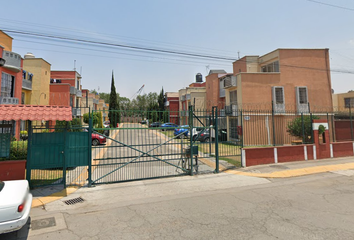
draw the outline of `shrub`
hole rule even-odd
[[[303,120],[302,122],[302,117],[298,117],[293,120],[294,121],[289,122],[287,127],[287,131],[290,135],[301,138],[305,138],[305,141],[311,137],[312,133],[312,127],[311,116],[303,116]],[[314,115],[313,114],[312,119],[319,119],[319,117]],[[304,126],[304,134],[303,136],[303,131],[302,126]]]

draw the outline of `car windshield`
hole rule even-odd
[[[3,188],[5,183],[1,181],[0,182],[0,192]]]

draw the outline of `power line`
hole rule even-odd
[[[27,36],[31,36],[47,38],[51,39],[64,40],[73,41],[71,42],[76,43],[82,42],[84,43],[97,45],[105,47],[119,47],[124,49],[140,51],[145,51],[145,53],[165,54],[166,53],[174,55],[178,55],[184,57],[192,58],[196,57],[200,59],[201,58],[219,60],[226,61],[230,61],[230,60],[234,61],[234,59],[226,57],[214,56],[199,54],[190,53],[174,51],[165,50],[146,47],[140,47],[110,43],[95,41],[79,39],[72,38],[59,36],[55,36],[47,34],[24,32],[13,30],[3,30],[9,32],[16,33]],[[305,69],[312,70],[323,71],[327,71],[341,73],[354,74],[354,70],[338,70],[334,69],[334,70],[315,68],[303,66],[299,66],[283,64],[282,63],[281,67],[288,67]],[[240,59],[237,61],[243,61],[247,63],[252,62],[259,62],[257,61],[249,61]]]
[[[175,46],[182,46],[195,49],[199,49],[208,50],[216,52],[221,52],[225,53],[230,51],[228,51],[219,49],[207,48],[203,47],[180,44],[170,43],[162,41],[155,41],[139,38],[130,37],[111,34],[101,33],[88,31],[84,31],[80,29],[66,28],[55,26],[43,24],[25,22],[6,19],[0,18],[1,22],[13,22],[16,24],[21,24],[21,26],[26,25],[33,26],[38,28],[53,29],[63,30],[67,32],[69,31],[77,33],[81,33],[95,35],[111,37],[116,37],[139,41],[144,42],[148,42],[156,44],[163,44]]]
[[[329,6],[341,9],[352,11],[354,11],[354,9],[346,7],[336,5],[332,4],[324,3],[319,1],[311,0],[306,0],[308,1],[323,5]]]
[[[172,50],[166,50],[154,48],[146,47],[141,47],[129,45],[120,44],[104,42],[88,40],[83,39],[66,37],[62,36],[49,35],[49,34],[34,33],[21,31],[12,30],[8,29],[4,29],[4,31],[13,33],[17,34],[35,36],[39,37],[57,39],[71,41],[76,42],[80,42],[84,43],[101,45],[106,46],[110,46],[129,49],[146,51],[151,52],[156,52],[160,53],[173,54],[177,55],[194,57],[201,58],[215,59],[229,61],[235,61],[235,58],[228,57],[224,57],[208,55],[199,54],[184,52],[180,52]]]
[[[67,52],[51,50],[41,49],[32,48],[30,49],[52,52],[65,53],[72,54],[89,56],[107,58],[123,59],[128,60],[145,61],[162,63],[166,63],[184,65],[191,65],[189,64],[184,64],[187,63],[193,63],[197,66],[203,65],[207,63],[203,62],[191,61],[188,60],[182,59],[177,59],[165,58],[154,56],[155,57],[141,55],[125,53],[123,53],[108,51],[92,49],[76,47],[62,45],[56,44],[45,43],[41,43],[39,44],[44,44],[54,46],[58,46],[68,48],[80,49],[84,50],[95,51],[110,53],[121,55],[126,55],[135,57],[154,58],[161,60],[175,61],[175,63],[171,62],[161,61],[155,61],[143,60],[128,58],[105,56],[93,54],[76,53],[72,52]],[[231,67],[229,65],[217,63],[213,63],[213,65],[224,66],[224,67],[228,66]],[[16,41],[21,41],[33,43],[40,43],[38,42],[22,40],[18,40]],[[29,49],[26,47],[16,47],[18,48]],[[182,63],[176,63],[176,61],[180,62],[184,62]],[[203,59],[199,59],[203,61],[205,60]]]

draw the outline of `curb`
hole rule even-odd
[[[43,207],[45,204],[58,200],[71,194],[80,188],[78,187],[69,187],[67,188],[62,190],[62,191],[55,193],[52,194],[48,196],[37,198],[33,199],[32,204],[32,208],[41,207]]]
[[[344,164],[331,165],[319,166],[311,167],[299,169],[296,169],[280,171],[269,173],[257,173],[238,171],[234,170],[230,170],[224,171],[227,173],[240,175],[256,177],[265,178],[286,178],[302,176],[313,174],[328,172],[343,170],[347,170],[354,169],[354,163],[346,163]]]
[[[67,188],[60,191],[47,196],[36,198],[33,199],[32,204],[32,208],[41,207],[42,207],[46,204],[50,203],[65,197],[73,193],[79,189],[81,187],[75,186],[71,187],[67,187]],[[119,127],[118,130],[114,135],[112,138],[114,138],[118,135],[119,131]],[[101,154],[101,152],[100,151],[97,155],[96,153],[96,157]],[[108,144],[111,145],[111,142]],[[123,122],[122,126],[124,124]],[[79,178],[81,175],[78,177]]]

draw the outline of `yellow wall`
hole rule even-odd
[[[349,112],[349,108],[346,108],[345,105],[345,98],[354,98],[354,91],[349,91],[348,93],[344,93],[334,94],[332,95],[332,99],[334,111],[340,111]],[[354,106],[350,106],[353,108],[354,108]]]
[[[24,89],[22,89],[22,93],[26,94],[25,95],[24,99],[23,100],[24,100],[24,104],[28,105],[31,104],[31,99],[32,91]],[[20,98],[22,99],[22,97]]]
[[[12,41],[13,39],[8,35],[1,31],[0,32],[0,45],[3,46],[5,51],[12,51]]]
[[[28,58],[23,60],[23,66],[24,70],[33,74],[32,85],[32,94],[30,104],[33,105],[49,105],[49,98],[50,92],[49,94],[50,77],[51,65],[47,62],[44,60],[40,58]]]

